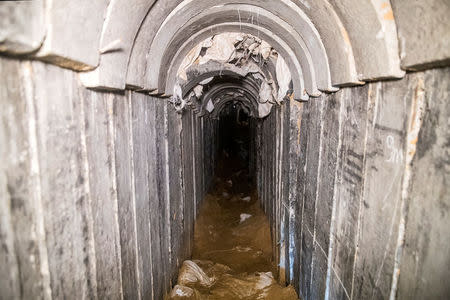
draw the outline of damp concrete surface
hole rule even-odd
[[[216,173],[216,177],[210,192],[206,195],[195,224],[194,245],[192,258],[183,262],[179,272],[178,281],[166,299],[170,300],[181,299],[203,300],[236,299],[257,299],[292,300],[299,299],[292,286],[282,286],[278,282],[276,265],[273,261],[272,245],[269,222],[261,208],[248,171],[224,156],[219,163]]]

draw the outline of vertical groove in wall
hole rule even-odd
[[[137,271],[137,258],[136,249],[137,245],[136,226],[136,217],[133,190],[132,145],[130,142],[131,131],[129,103],[130,97],[130,92],[127,92],[123,95],[115,95],[112,105],[113,111],[113,123],[114,131],[113,135],[114,141],[115,167],[115,178],[116,183],[118,212],[121,264],[121,282],[123,298],[128,299],[139,299],[139,283]]]
[[[150,118],[154,116],[155,111],[149,106],[153,99],[146,95],[142,97],[145,120],[145,134],[148,139],[142,139],[147,143],[144,145],[146,154],[145,161],[140,163],[144,163],[147,165],[145,178],[147,194],[143,196],[147,203],[149,211],[148,222],[147,226],[149,235],[148,244],[149,262],[150,270],[143,270],[144,272],[148,271],[147,276],[150,276],[151,294],[151,299],[155,300],[156,289],[160,287],[155,286],[154,269],[155,268],[153,259],[154,255],[154,250],[152,247],[152,227],[156,225],[152,223],[152,210],[151,200],[155,195],[155,191],[151,191],[151,184],[150,180],[152,172],[156,172],[156,170],[150,168],[149,164],[150,160],[156,159],[156,157],[149,157],[149,147],[154,145],[149,144],[155,142],[155,136],[150,134],[147,130],[154,130],[154,124],[150,123]],[[143,138],[141,135],[139,139]]]
[[[295,281],[298,270],[295,270],[297,264],[295,263],[296,259],[295,250],[299,249],[296,234],[297,231],[301,230],[301,220],[298,220],[299,216],[298,214],[299,210],[299,199],[301,196],[298,192],[298,176],[301,165],[298,163],[300,158],[300,149],[301,119],[302,121],[301,113],[303,109],[303,105],[295,101],[289,101],[290,112],[288,113],[290,125],[289,132],[289,139],[287,142],[289,146],[289,154],[288,158],[289,164],[289,185],[288,196],[287,198],[289,202],[289,222],[288,226],[289,240],[288,256],[289,258],[289,283],[298,288],[297,282]]]
[[[196,180],[197,174],[196,165],[196,153],[195,148],[196,150],[195,137],[195,125],[194,121],[195,117],[194,113],[191,114],[190,129],[191,134],[192,152],[192,159],[193,169],[192,167],[193,172],[192,176],[193,182],[193,192],[194,216],[194,220],[196,219],[197,211],[197,184]]]
[[[304,164],[303,169],[299,174],[303,174],[303,178],[299,179],[299,183],[302,179],[304,181],[300,184],[303,186],[303,190],[301,192],[301,220],[299,246],[298,248],[300,252],[299,256],[298,254],[299,260],[298,266],[299,268],[299,286],[298,291],[301,298],[305,297],[304,296],[301,283],[303,279],[301,275],[303,274],[302,265],[303,257],[302,253],[303,249],[304,222],[304,208],[306,188],[306,172],[308,164],[308,156],[306,155],[307,151],[308,139],[308,133],[307,122],[304,123],[304,121],[310,121],[309,115],[310,111],[309,105],[306,112],[307,114],[307,118],[302,118],[301,127],[303,130],[305,137],[305,149],[300,149],[305,151],[304,153],[300,153],[300,155],[303,155],[305,163]],[[303,166],[300,164],[300,169]],[[302,132],[302,130],[299,131]]]
[[[0,281],[0,288],[5,299],[12,299],[20,297],[20,288],[19,268],[17,260],[16,251],[14,243],[14,234],[11,211],[12,202],[8,179],[8,174],[9,164],[1,163],[0,166],[0,241],[2,245],[0,248],[0,272],[4,276]],[[8,124],[12,123],[10,119],[11,116],[7,113],[11,108],[7,105],[3,101],[9,98],[9,91],[4,89],[0,89],[0,100],[3,106],[0,112],[0,137],[0,142],[2,146],[0,148],[0,157],[7,157],[8,150],[6,146],[8,139]],[[0,63],[0,73],[6,73],[6,66]],[[0,81],[7,79],[6,77],[0,78]]]
[[[99,298],[119,299],[122,295],[120,254],[120,238],[118,228],[117,204],[116,166],[114,160],[114,148],[112,142],[111,119],[112,105],[107,104],[115,97],[113,94],[95,93],[88,91],[84,91],[88,96],[84,99],[85,105],[85,110],[87,158],[90,166],[89,171],[90,192],[92,200],[92,212],[94,216],[94,240],[96,249],[97,291]],[[122,95],[117,95],[117,99],[122,99]]]
[[[31,158],[30,173],[30,178],[32,179],[34,188],[32,192],[35,194],[31,197],[35,200],[34,207],[36,212],[37,236],[39,251],[39,255],[40,269],[42,277],[43,299],[51,299],[50,274],[46,242],[46,237],[44,223],[44,215],[41,194],[40,169],[37,141],[37,133],[35,105],[33,97],[32,75],[31,71],[32,67],[30,62],[24,62],[21,67],[24,85],[25,98],[29,112],[28,126],[29,153]]]
[[[116,172],[116,163],[115,140],[115,133],[113,117],[114,107],[113,108],[114,94],[109,94],[106,99],[106,104],[107,112],[106,110],[108,125],[108,135],[107,140],[108,150],[111,156],[111,179],[112,183],[111,190],[111,194],[114,219],[114,230],[116,254],[116,258],[118,262],[118,275],[119,283],[118,281],[120,297],[118,298],[123,299],[122,276],[122,269],[120,235],[119,222],[117,185]]]
[[[184,176],[183,163],[185,159],[185,155],[183,147],[183,130],[182,117],[177,114],[177,120],[178,130],[177,134],[180,145],[179,144],[180,150],[180,162],[178,174],[181,191],[180,199],[181,197],[180,205],[181,225],[182,233],[180,242],[182,246],[181,253],[181,263],[186,257],[186,246],[185,242],[186,240],[185,236],[186,232],[185,221],[186,215],[185,217],[186,195],[186,189],[184,180]]]
[[[135,188],[135,173],[134,158],[133,125],[133,117],[132,92],[128,92],[127,102],[128,108],[128,118],[129,122],[128,126],[130,131],[129,138],[131,169],[131,197],[130,201],[132,201],[133,212],[134,218],[135,252],[136,262],[136,276],[138,291],[137,290],[138,295],[138,299],[142,299],[141,290],[142,289],[139,268],[139,258],[138,243],[137,226],[137,222]]]
[[[146,102],[148,99],[146,95],[136,93],[132,93],[131,103],[132,123],[133,163],[134,176],[137,234],[138,265],[141,294],[142,299],[153,299],[152,277],[153,272],[151,261],[151,238],[149,196],[149,178],[148,161],[154,157],[149,158],[149,154],[148,150],[149,144],[154,142],[149,135],[149,111]]]
[[[279,132],[277,141],[278,145],[277,150],[278,148],[277,163],[277,195],[276,199],[277,219],[280,219],[277,232],[278,234],[277,242],[279,243],[279,247],[277,247],[277,254],[279,259],[278,263],[280,266],[280,271],[283,267],[282,274],[281,271],[279,276],[282,283],[285,283],[286,279],[285,277],[286,271],[286,256],[285,258],[286,239],[284,230],[285,228],[285,214],[281,212],[285,211],[284,207],[285,203],[283,197],[283,173],[284,151],[284,144],[283,142],[286,138],[284,128],[284,119],[286,107],[282,106],[279,110],[279,116],[278,120],[279,124]]]
[[[339,167],[341,163],[341,155],[339,155],[342,150],[343,130],[343,120],[345,112],[344,110],[345,106],[344,105],[345,101],[344,96],[348,94],[345,92],[341,92],[339,101],[340,105],[339,117],[338,142],[336,153],[337,158],[336,165],[335,175],[334,190],[332,204],[332,213],[330,222],[328,255],[327,262],[326,287],[325,296],[325,300],[330,299],[330,284],[332,269],[334,273],[333,265],[333,249],[335,237],[334,234],[336,218],[336,207],[337,203],[338,191],[337,187],[340,183],[338,179],[339,178],[338,173]],[[344,286],[341,281],[341,284],[346,294],[347,298],[349,298],[348,292],[346,290]],[[339,276],[335,275],[339,278]]]
[[[409,195],[409,191],[412,174],[412,164],[417,148],[417,142],[419,138],[419,133],[422,125],[425,108],[425,90],[423,77],[419,75],[414,83],[414,89],[409,122],[408,123],[406,139],[405,171],[404,172],[401,191],[400,218],[395,254],[391,288],[389,298],[391,300],[395,300],[400,272],[400,265],[404,242],[407,211],[407,199]]]
[[[200,138],[200,146],[201,152],[200,150],[201,158],[201,166],[202,174],[201,179],[202,198],[203,198],[206,192],[205,175],[205,171],[204,173],[205,168],[204,145],[204,120],[205,119],[201,118],[200,123],[200,129],[201,133]]]
[[[168,104],[166,101],[164,104],[164,150],[165,176],[166,196],[167,194],[166,201],[166,214],[165,216],[167,224],[168,224],[167,229],[169,249],[168,248],[169,256],[169,265],[173,264],[172,260],[173,258],[171,234],[170,210],[171,206],[170,199],[170,192],[169,157],[169,141],[168,134],[169,136],[168,123]]]
[[[363,160],[362,167],[364,171],[366,168],[366,158],[367,148],[369,136],[369,130],[371,126],[375,127],[375,118],[378,105],[379,92],[381,88],[380,82],[375,84],[369,84],[367,99],[367,117],[366,130],[364,142]],[[365,177],[363,175],[362,182],[362,186],[359,197],[360,202],[359,205],[358,219],[356,228],[355,241],[355,252],[353,261],[352,282],[351,286],[350,299],[353,299],[354,286],[355,278],[355,273],[358,255],[359,245],[360,232],[361,228],[360,228],[362,221],[364,194]],[[374,86],[376,86],[375,95],[373,90]]]
[[[317,205],[319,193],[319,189],[321,181],[321,174],[322,158],[323,136],[324,120],[325,102],[322,98],[320,102],[320,107],[319,109],[320,113],[319,117],[321,121],[320,124],[319,148],[319,153],[317,171],[317,178],[315,190],[314,218],[313,225],[313,256],[311,262],[311,273],[310,277],[311,283],[310,290],[311,288],[310,294],[312,291],[312,286],[314,266],[314,254],[317,253],[316,246],[318,246],[323,253],[327,256],[321,246],[317,241],[316,236],[316,221],[318,209]]]
[[[367,158],[368,144],[370,136],[370,130],[375,128],[376,118],[378,114],[380,100],[382,88],[382,82],[376,82],[378,83],[369,84],[367,99],[367,117],[366,130],[364,142],[363,161],[362,165],[364,172],[363,174],[366,174],[367,168],[366,164]],[[355,253],[353,262],[352,283],[352,288],[350,294],[350,299],[353,299],[355,288],[356,268],[358,260],[360,247],[361,232],[361,228],[363,220],[364,198],[364,193],[366,181],[366,176],[362,176],[362,186],[361,191],[359,197],[360,201],[359,205],[358,222],[356,227],[355,242]]]
[[[85,106],[84,107],[85,101],[83,92],[79,89],[80,113],[79,123],[80,129],[80,134],[81,158],[83,162],[82,166],[84,181],[84,188],[87,200],[86,211],[86,218],[84,221],[87,225],[88,229],[86,235],[87,233],[88,245],[88,257],[90,257],[88,270],[89,274],[89,278],[92,280],[90,289],[92,294],[88,295],[94,299],[98,299],[97,290],[97,280],[96,278],[97,268],[95,260],[96,254],[94,235],[94,222],[92,212],[92,200],[90,190],[89,167],[88,157],[87,153],[86,134],[86,126],[85,119],[86,121]]]

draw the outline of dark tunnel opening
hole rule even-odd
[[[250,147],[251,141],[255,139],[252,135],[251,125],[255,122],[249,115],[246,109],[239,103],[234,101],[227,104],[222,110],[217,121],[219,125],[218,149],[219,159],[215,174],[219,177],[225,178],[229,178],[236,174],[241,175],[246,178],[240,178],[244,181],[239,181],[240,185],[248,185],[247,189],[242,187],[234,192],[240,193],[249,192],[253,186],[254,182],[254,170],[250,170],[250,157],[253,155],[250,151]]]

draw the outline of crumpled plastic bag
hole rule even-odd
[[[207,288],[211,287],[215,282],[216,278],[208,276],[198,264],[190,260],[184,261],[179,273],[178,280],[178,284],[180,285],[192,287],[201,286],[199,287]]]
[[[175,285],[171,292],[170,291],[169,298],[171,300],[176,300],[180,299],[187,300],[200,300],[202,299],[200,293],[196,290],[186,286],[178,285],[179,284]]]
[[[238,276],[224,275],[211,292],[211,299],[247,299],[251,297],[251,299],[266,299],[267,292],[269,287],[276,283],[271,272],[256,272],[255,274],[247,275],[240,278]]]

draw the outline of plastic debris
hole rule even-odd
[[[205,65],[213,63],[221,64],[223,70],[230,69],[243,77],[248,76],[259,85],[256,107],[252,113],[252,117],[262,118],[266,117],[271,111],[273,104],[280,104],[284,99],[289,88],[289,84],[291,79],[289,68],[278,53],[265,41],[257,37],[247,34],[227,32],[210,37],[194,47],[187,55],[181,64],[177,73],[178,83],[183,86],[188,79],[188,72],[198,74],[192,71],[199,67],[199,72],[209,69]],[[179,94],[174,102],[178,111],[190,107],[200,106],[197,110],[201,111],[204,109],[208,112],[214,114],[215,107],[220,99],[203,99],[206,90],[202,87],[216,77],[209,77],[201,82],[188,93],[187,99],[180,99]],[[267,66],[276,62],[276,72],[267,72]],[[236,94],[234,98],[242,95]]]
[[[198,85],[193,89],[196,97],[199,98],[203,93],[203,87],[202,85]]]
[[[246,197],[241,198],[241,200],[246,202],[250,202],[251,198],[250,196],[246,196]]]
[[[190,260],[184,261],[179,274],[178,279],[178,284],[180,285],[193,287],[198,286],[207,288],[212,286],[215,282],[215,278],[210,278],[195,262]]]
[[[206,110],[207,108],[207,111],[211,113],[214,109],[214,103],[213,105],[211,98],[207,103]]]
[[[289,87],[291,80],[291,74],[289,70],[289,68],[284,59],[279,55],[277,59],[276,68],[276,75],[279,88],[278,91],[278,101],[281,102],[286,95],[290,89]]]
[[[244,213],[241,213],[240,216],[240,223],[241,223],[250,218],[252,215]]]
[[[169,295],[170,299],[179,299],[200,300],[201,298],[201,294],[200,296],[199,292],[194,289],[185,286],[179,285],[175,285],[175,287],[174,287]]]
[[[207,84],[213,80],[214,78],[215,77],[210,77],[200,82],[201,85],[203,85]]]

